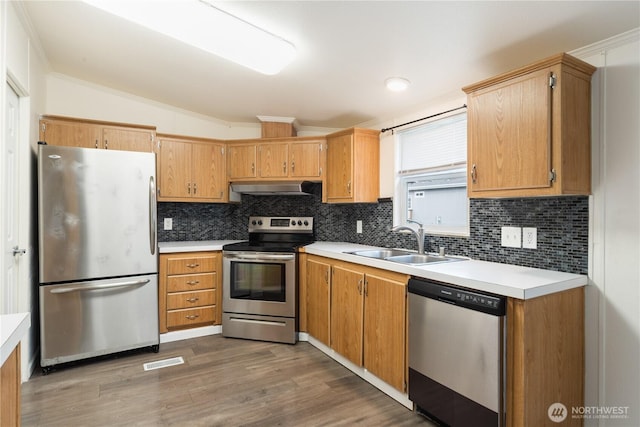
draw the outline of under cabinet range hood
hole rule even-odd
[[[231,191],[242,194],[257,195],[311,195],[314,183],[307,181],[270,181],[268,182],[256,181],[254,182],[231,182],[230,185]]]

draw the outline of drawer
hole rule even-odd
[[[167,312],[167,328],[188,327],[192,325],[202,324],[206,323],[213,324],[215,320],[215,306],[208,306],[199,308],[172,310]]]
[[[193,308],[202,306],[215,305],[215,290],[203,290],[205,291],[187,292],[171,293],[167,295],[167,309],[171,310],[174,309]]]
[[[171,276],[167,277],[167,292],[178,292],[211,289],[215,288],[216,278],[216,273],[204,273],[200,274],[181,275]]]
[[[204,255],[200,257],[196,256],[190,257],[167,257],[167,274],[171,275],[174,274],[183,274],[207,272],[212,272],[216,271],[216,256],[208,255]]]

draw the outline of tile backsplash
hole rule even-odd
[[[425,250],[434,251],[443,246],[449,254],[468,256],[475,259],[535,267],[580,274],[587,274],[588,253],[588,222],[589,212],[587,196],[513,199],[470,199],[470,237],[455,237],[426,235]],[[400,247],[417,249],[415,238],[411,235],[389,232],[393,219],[392,201],[381,201],[375,204],[321,204],[321,186],[316,184],[310,196],[255,196],[243,195],[241,204],[158,203],[158,241],[174,241],[240,239],[248,239],[247,227],[249,215],[274,216],[314,216],[316,241],[343,241],[383,247]],[[509,248],[501,247],[500,231],[502,226],[537,227],[537,249]],[[165,231],[162,226],[164,218],[173,218],[173,230]],[[363,220],[363,234],[356,233],[356,220]]]

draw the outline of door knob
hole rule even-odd
[[[13,254],[14,256],[19,255],[23,255],[26,253],[26,249],[21,249],[17,246],[15,246],[12,248]]]

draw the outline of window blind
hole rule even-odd
[[[398,174],[402,175],[447,166],[462,164],[466,162],[467,132],[467,124],[466,113],[462,113],[436,120],[398,132],[399,150],[399,157],[400,161]]]

